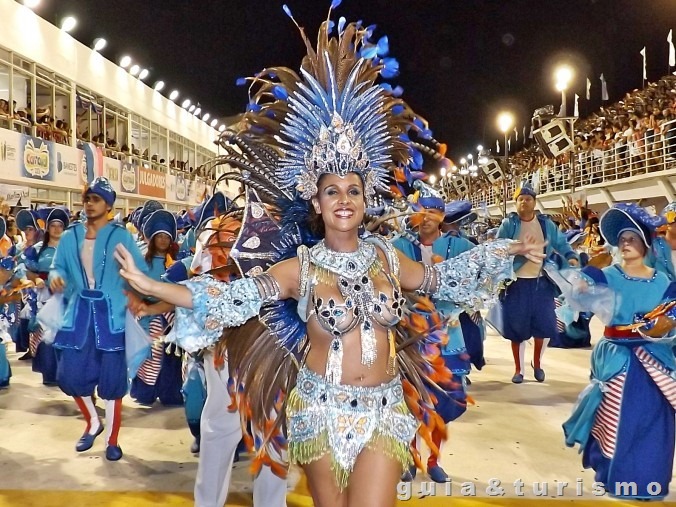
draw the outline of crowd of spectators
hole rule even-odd
[[[9,101],[5,99],[0,99],[0,125],[9,128],[11,118],[11,123],[17,131],[30,133],[31,128],[34,126],[38,137],[64,144],[70,144],[71,129],[67,122],[53,117],[50,107],[37,107],[34,121],[30,101],[26,108],[17,108],[17,101],[12,101],[11,109]]]
[[[603,106],[588,117],[578,119],[574,125],[574,149],[554,159],[547,158],[538,145],[532,140],[519,150],[509,155],[509,168],[507,176],[511,188],[524,178],[533,181],[542,193],[554,190],[563,190],[569,181],[571,157],[575,157],[577,185],[597,184],[610,179],[620,178],[662,169],[676,164],[676,79],[675,75],[667,75],[656,82],[648,84],[645,88],[627,93],[622,99],[612,104]],[[490,196],[502,197],[502,182],[492,184],[484,179],[472,180],[472,193],[475,200],[491,202]]]

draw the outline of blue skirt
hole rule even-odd
[[[589,439],[583,453],[583,467],[595,469],[595,480],[604,484],[609,495],[626,498],[659,500],[668,494],[674,459],[675,431],[675,411],[635,355],[631,354],[625,383],[623,388],[615,450],[613,457],[608,458],[602,454],[600,445],[592,434]]]

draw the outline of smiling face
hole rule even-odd
[[[317,195],[312,198],[312,204],[317,214],[321,214],[327,235],[332,231],[341,232],[356,231],[362,223],[365,211],[365,202],[362,179],[357,173],[348,173],[344,178],[334,174],[326,174],[322,176],[319,182]]]

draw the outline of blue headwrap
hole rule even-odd
[[[104,177],[98,177],[93,180],[86,190],[85,195],[88,193],[93,193],[101,197],[108,205],[112,207],[116,199],[116,192],[112,187],[108,179]]]

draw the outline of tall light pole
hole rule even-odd
[[[555,74],[556,84],[556,88],[561,94],[561,99],[562,103],[561,108],[561,117],[566,117],[566,91],[571,80],[573,76],[573,72],[571,68],[566,65],[562,65],[556,69]]]
[[[560,65],[555,71],[556,89],[561,92],[562,102],[560,118],[570,124],[570,136],[573,143],[575,138],[574,133],[574,124],[576,119],[574,116],[568,117],[566,109],[566,91],[573,77],[573,72],[572,68],[566,65]],[[576,181],[576,172],[575,161],[576,155],[575,146],[573,146],[570,162],[571,169],[570,174],[570,182],[571,194],[575,193]]]
[[[504,159],[503,180],[503,217],[506,217],[507,199],[507,184],[508,162],[509,155],[508,144],[508,133],[512,128],[514,121],[514,116],[509,112],[501,112],[497,119],[498,128],[503,133],[504,139],[504,154],[503,161]]]

